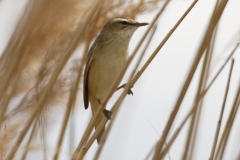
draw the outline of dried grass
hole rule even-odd
[[[141,1],[138,3],[130,0],[114,1],[109,0],[103,1],[100,6],[98,14],[93,17],[90,14],[89,21],[84,23],[90,8],[91,9],[95,1],[89,1],[63,0],[39,1],[35,0],[28,3],[25,11],[23,15],[20,19],[7,47],[2,54],[1,59],[0,73],[1,77],[0,96],[1,109],[0,122],[1,126],[12,121],[19,122],[17,127],[11,123],[12,133],[18,133],[27,121],[28,122],[13,149],[10,150],[11,145],[5,145],[13,142],[14,138],[8,138],[8,141],[4,141],[0,154],[4,156],[8,154],[10,155],[6,158],[11,160],[14,155],[33,122],[40,122],[40,126],[34,128],[43,130],[48,120],[47,117],[52,107],[61,106],[65,106],[68,102],[68,112],[66,112],[65,121],[61,133],[63,137],[66,126],[71,109],[74,105],[76,98],[79,83],[88,48],[90,43],[96,36],[104,23],[113,17],[129,17],[134,18],[137,14],[151,10],[157,5],[158,1]],[[77,46],[81,46],[85,44],[88,44],[80,60],[75,58],[76,60],[66,63]],[[9,108],[9,102],[17,96],[24,96],[19,104],[13,108]],[[62,139],[60,137],[58,146],[61,146]],[[28,143],[30,144],[32,138],[30,138]],[[70,96],[68,101],[67,98],[68,94]]]
[[[136,2],[132,0],[122,0],[118,1],[108,0],[95,1],[87,0],[80,1],[74,0],[42,0],[44,1],[32,0],[27,5],[24,14],[20,19],[10,40],[0,59],[0,128],[0,159],[12,160],[17,154],[19,150],[23,149],[22,160],[26,159],[28,153],[34,145],[34,140],[36,137],[36,133],[40,131],[45,153],[46,155],[46,149],[45,135],[48,131],[47,126],[50,121],[48,117],[53,111],[62,107],[66,108],[61,128],[53,159],[57,160],[61,152],[62,144],[71,112],[75,106],[76,101],[81,83],[81,78],[88,49],[91,43],[97,35],[104,24],[112,17],[125,17],[134,18],[141,13],[147,12],[157,9],[159,1],[155,0],[141,0]],[[222,0],[215,8],[207,30],[194,60],[190,71],[174,109],[165,127],[164,132],[157,144],[153,159],[163,159],[181,130],[187,120],[191,118],[191,127],[189,127],[183,159],[188,159],[193,157],[195,141],[198,131],[197,129],[201,111],[199,105],[209,88],[239,45],[237,44],[234,50],[208,87],[206,87],[211,59],[214,43],[210,43],[215,28],[227,3],[227,0]],[[205,62],[202,69],[202,75],[197,94],[195,98],[195,103],[173,135],[169,142],[164,146],[170,130],[195,71],[199,64],[200,58],[205,55]],[[148,66],[170,37],[197,2],[196,0],[192,4],[176,24],[169,32],[153,53],[140,71],[136,73],[137,63],[123,92],[112,108],[114,115],[116,115],[121,103],[125,97],[129,88],[134,85]],[[234,119],[236,115],[239,104],[239,93],[238,93],[226,126],[218,146],[217,147],[218,135],[217,131],[210,159],[219,159],[223,156]],[[90,137],[95,118],[94,116],[89,123],[81,140],[72,157],[74,159],[82,159],[85,155],[100,131],[102,127],[109,121],[105,118],[94,134]],[[165,0],[165,3],[134,51],[125,69],[126,70],[131,61],[149,32],[169,2]],[[103,144],[108,135],[107,133],[111,128],[114,123],[110,122],[103,139]],[[14,107],[10,105],[11,100],[20,99],[20,102]],[[111,91],[102,106],[106,103],[115,89],[113,87]],[[101,152],[103,145],[101,145],[95,157],[97,159]],[[80,55],[74,52],[79,47],[82,48]],[[100,108],[96,115],[102,113]],[[22,141],[27,138],[27,143]],[[124,71],[120,76],[124,76]],[[204,52],[207,48],[208,52]]]

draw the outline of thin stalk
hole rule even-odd
[[[213,79],[205,90],[207,90],[208,89],[211,84],[212,86],[212,84],[223,69],[226,65],[227,63],[233,55],[237,49],[240,44],[240,43],[237,43],[236,45],[231,52],[228,57],[225,61],[221,68],[219,70],[216,74]]]
[[[184,160],[187,159],[188,154],[190,149],[190,154],[189,159],[192,159],[192,155],[194,150],[196,136],[197,136],[198,125],[201,113],[204,97],[199,101],[198,102],[197,100],[200,95],[202,91],[205,87],[207,82],[210,65],[211,62],[212,52],[209,52],[211,47],[211,43],[210,43],[206,51],[202,68],[200,79],[196,96],[195,97],[195,103],[197,102],[198,104],[198,106],[194,110],[191,121],[187,137],[187,142],[185,146],[185,150],[183,158]],[[214,33],[216,33],[215,31]]]
[[[4,98],[5,102],[1,111],[0,120],[0,126],[3,121],[4,121],[4,117],[9,103],[12,97],[13,97],[16,90],[18,84],[17,81],[19,81],[22,71],[26,65],[26,63],[31,53],[32,47],[33,46],[37,39],[37,37],[31,37],[31,33],[30,35],[26,41],[29,41],[29,39],[33,39],[28,43],[27,44],[30,46],[32,46],[26,51],[23,49],[27,47],[23,45],[21,50],[19,49],[15,55],[15,56],[20,54],[21,58],[19,58],[15,65],[15,74],[13,73],[10,75],[15,75],[15,78],[13,78],[13,82],[11,82],[12,85],[10,94],[8,95]],[[45,23],[40,23],[40,25],[43,25]],[[36,29],[35,29],[36,31],[39,27]],[[26,43],[22,42],[24,43],[22,44],[26,44]],[[13,63],[15,62],[10,62]],[[7,88],[6,89],[7,91]]]
[[[164,143],[166,139],[171,127],[176,116],[186,92],[194,74],[201,58],[204,51],[209,44],[211,37],[213,31],[216,25],[219,20],[227,2],[226,0],[222,0],[220,5],[218,9],[215,14],[212,15],[212,20],[209,25],[207,31],[201,44],[197,54],[192,65],[191,69],[185,82],[181,92],[174,108],[165,127],[163,134],[157,145],[153,159],[154,160],[158,160],[159,158],[160,150],[161,152]]]
[[[59,154],[61,150],[62,143],[65,133],[69,117],[72,109],[75,102],[75,100],[74,100],[76,97],[75,89],[72,87],[70,91],[70,94],[68,102],[67,109],[65,113],[64,119],[62,125],[61,131],[60,134],[56,148],[54,158],[52,159],[57,160],[59,155]]]
[[[239,45],[238,43],[234,48],[233,50],[228,57],[222,66],[218,71],[214,77],[210,82],[208,86],[207,86],[205,90],[203,90],[195,103],[192,108],[189,112],[185,117],[181,124],[179,126],[176,130],[166,146],[162,151],[160,154],[159,159],[161,159],[166,155],[166,151],[170,148],[176,138],[183,126],[186,122],[188,119],[192,114],[199,101],[204,97],[214,82],[226,65],[227,63],[233,55],[234,54],[236,50]]]
[[[25,147],[24,153],[21,159],[21,160],[25,160],[27,156],[28,150],[29,152],[29,147],[33,138],[35,137],[36,133],[37,121],[35,121],[34,126],[33,126],[31,134],[27,143]]]
[[[0,92],[0,99],[2,99],[4,94],[5,94],[8,87],[9,87],[9,83],[11,82],[11,79],[14,74],[14,72],[17,68],[18,65],[19,67],[19,60],[21,56],[23,54],[24,56],[26,53],[24,51],[25,46],[19,46],[22,44],[18,44],[15,49],[14,47],[12,52],[14,53],[11,57],[11,63],[8,63],[7,66],[3,72],[4,76],[3,75],[1,79]],[[22,43],[25,44],[29,38],[30,35],[28,34],[22,37],[23,41]],[[5,116],[2,114],[5,113],[4,110],[6,110],[4,107],[3,110],[1,114],[1,117]],[[20,54],[21,52],[22,54]],[[10,58],[10,55],[9,56]]]
[[[5,121],[11,118],[11,117],[15,117],[13,116],[23,110],[23,106],[30,94],[33,88],[31,89],[25,93],[19,104],[16,106],[16,108],[11,111],[10,112],[10,113],[4,116],[2,120],[2,124],[1,123],[0,128],[3,123]]]
[[[74,112],[75,108],[73,108],[70,116],[70,129],[69,133],[70,131],[69,136],[69,151],[72,153],[74,151],[75,147],[75,145],[74,145],[76,140],[75,140],[74,136],[75,138],[75,113],[74,115],[75,111]],[[87,46],[88,50],[90,45],[90,40],[88,44],[87,43],[88,47]],[[84,58],[86,61],[87,54],[86,52],[86,55],[83,56],[86,58]],[[94,16],[97,17],[97,15]],[[82,63],[85,64],[85,63],[86,62]]]
[[[205,88],[209,77],[209,73],[212,60],[213,52],[216,36],[218,26],[218,22],[213,32],[212,40],[210,42],[209,46],[207,47],[205,57],[204,64],[205,66],[205,62],[206,63],[206,67],[203,79],[201,90],[203,90]],[[191,144],[191,151],[189,156],[190,158],[188,159],[194,159],[191,157],[193,157],[195,145],[197,135],[198,131],[200,118],[201,116],[203,103],[204,99],[199,102],[199,106],[196,111],[196,119],[195,126],[193,132],[193,136]],[[216,5],[214,12],[215,12],[219,4],[220,0],[217,0]],[[206,62],[205,61],[206,59]]]
[[[133,86],[133,84],[135,84],[145,70],[157,54],[158,52],[163,46],[172,34],[180,24],[187,15],[191,10],[197,2],[199,0],[195,0],[185,12],[182,16],[174,26],[168,33],[156,49],[143,66],[137,73],[133,78],[131,82],[131,86]]]
[[[150,158],[151,154],[154,150],[156,146],[156,143],[154,143],[154,144],[151,149],[150,149],[148,153],[144,159],[144,160],[148,160]]]
[[[215,159],[217,159],[222,160],[222,159],[225,149],[229,136],[232,126],[233,123],[239,107],[238,108],[239,104],[240,90],[240,82],[239,85],[238,91],[235,97],[234,103],[233,104],[231,112],[228,118],[228,120],[224,129],[224,131],[222,135],[221,140],[219,144],[217,153]]]
[[[26,15],[27,15],[28,20],[34,23],[27,25],[24,27],[20,26],[22,25],[21,20],[17,25],[20,30],[16,30],[14,34],[12,36],[10,42],[13,42],[13,44],[9,43],[6,49],[2,55],[0,61],[3,62],[3,69],[2,71],[4,76],[1,77],[0,82],[0,99],[2,99],[4,94],[6,93],[6,91],[10,85],[9,85],[14,74],[17,69],[19,69],[18,66],[22,62],[18,60],[23,56],[24,57],[30,53],[26,53],[26,45],[29,45],[28,41],[31,39],[32,33],[36,28],[35,25],[31,25],[33,24],[37,24],[38,20],[36,17],[30,16],[32,15],[28,13],[32,10],[31,5],[35,2],[33,1],[28,3],[28,8],[25,12],[25,16],[24,14],[22,17],[23,22]],[[40,12],[40,8],[38,8],[36,12]],[[2,118],[3,117],[3,113],[1,113]],[[38,14],[35,15],[41,15],[40,13]],[[6,65],[7,63],[7,67],[5,65]],[[2,109],[5,110],[5,109],[6,108]],[[38,23],[41,24],[43,23]],[[28,32],[23,32],[26,31]]]
[[[193,112],[189,129],[187,137],[187,142],[185,146],[185,152],[184,150],[183,160],[184,160],[188,159],[189,149],[191,148],[191,152],[193,149],[193,139],[195,138],[191,137],[195,134],[193,134],[197,127],[196,121],[197,115],[200,111],[201,105],[198,103],[200,103],[204,100],[202,99],[201,101],[197,101],[198,97],[199,97],[202,90],[203,89],[204,81],[206,74],[207,62],[209,58],[209,52],[206,52],[204,60],[204,63],[202,67],[201,75],[198,87],[197,93],[195,97],[195,103],[198,102],[197,105],[199,107],[195,107],[195,110],[194,108]]]
[[[54,158],[52,159],[57,160],[59,155],[61,148],[62,143],[65,133],[67,125],[69,120],[70,114],[75,104],[76,99],[77,95],[78,87],[82,74],[82,72],[83,68],[87,53],[89,48],[90,42],[88,42],[85,47],[85,49],[83,53],[83,57],[80,64],[81,64],[78,70],[78,73],[77,78],[75,82],[70,91],[69,100],[68,99],[67,111],[66,109],[64,120],[62,124],[62,127],[58,141],[57,148],[55,152]]]
[[[212,160],[213,160],[214,155],[216,148],[218,138],[220,130],[222,119],[224,111],[227,98],[228,94],[228,90],[229,90],[230,83],[232,72],[232,71],[234,64],[234,60],[233,58],[231,65],[228,77],[228,79],[225,91],[224,99],[222,105],[221,111],[218,122],[217,127],[215,133],[215,135],[212,148],[211,154],[209,159]]]
[[[28,119],[26,124],[22,131],[19,135],[15,144],[11,150],[9,154],[6,159],[7,160],[12,160],[22,141],[30,127],[32,123],[36,117],[36,115],[43,110],[43,103],[49,92],[52,88],[54,84],[62,70],[68,60],[73,52],[76,48],[85,30],[87,25],[90,21],[94,14],[98,8],[100,1],[98,1],[93,7],[92,9],[87,16],[85,20],[81,26],[76,33],[78,35],[74,36],[76,37],[70,45],[65,54],[60,61],[59,64],[54,72],[51,77],[48,83],[42,92],[41,96],[40,96],[39,100],[35,106],[34,105],[34,110],[31,117]]]

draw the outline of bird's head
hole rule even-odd
[[[108,37],[112,37],[116,39],[128,39],[130,40],[133,34],[136,30],[139,27],[144,26],[149,24],[147,23],[140,23],[134,20],[125,18],[114,18],[110,20],[109,20],[104,26],[102,30],[103,34]]]

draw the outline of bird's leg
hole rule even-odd
[[[126,87],[126,83],[122,85],[117,88],[116,91],[122,88],[125,88]],[[131,89],[132,88],[134,87],[132,86],[131,86],[127,94],[129,95],[132,94],[133,96],[133,93]]]
[[[104,109],[103,112],[107,119],[108,118],[110,121],[112,119],[113,115],[114,114],[110,111],[106,109]]]
[[[103,112],[107,119],[108,118],[110,120],[111,120],[113,115],[112,112],[106,109],[104,109]],[[97,100],[100,105],[101,103],[99,99],[98,98]]]

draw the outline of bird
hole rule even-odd
[[[126,18],[121,18],[117,17],[109,20],[103,27],[99,34],[93,43],[88,52],[84,73],[83,82],[83,92],[84,106],[86,110],[88,107],[90,102],[93,116],[97,111],[98,107],[102,104],[104,100],[109,93],[112,87],[117,88],[118,84],[115,86],[113,86],[115,82],[119,76],[125,65],[128,59],[129,55],[128,49],[129,47],[129,43],[133,35],[137,28],[143,26],[148,25],[148,23],[140,23],[132,19]],[[95,124],[95,130],[101,122],[105,115],[109,118],[105,113],[107,113],[103,111],[98,117]],[[98,136],[97,139],[98,145],[105,129],[103,129]],[[106,106],[103,107],[106,108]]]

